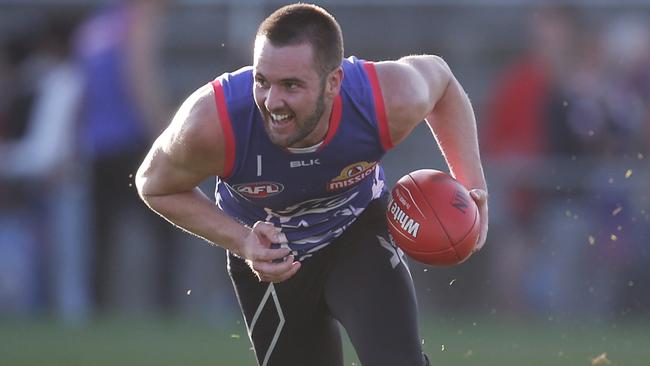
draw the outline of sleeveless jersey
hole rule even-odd
[[[302,259],[329,244],[350,226],[370,202],[386,192],[383,170],[378,163],[386,151],[392,147],[381,92],[373,63],[351,57],[343,60],[342,66],[344,73],[340,92],[334,101],[328,131],[322,144],[314,151],[297,153],[271,143],[265,130],[263,118],[254,101],[252,68],[248,67],[218,77],[212,84],[225,139],[226,162],[223,175],[217,178],[215,197],[218,207],[226,213],[245,225],[251,226],[257,221],[271,222],[287,236],[289,247],[297,258]]]

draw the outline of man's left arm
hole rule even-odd
[[[444,60],[436,56],[409,56],[394,62],[377,63],[377,71],[384,98],[392,141],[399,144],[422,120],[426,120],[447,163],[452,176],[468,188],[478,206],[481,219],[481,233],[476,247],[478,251],[485,243],[488,227],[487,187],[480,157],[475,115],[468,97]]]

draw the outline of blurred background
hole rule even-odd
[[[435,365],[650,365],[650,100],[650,1],[417,0],[334,0],[317,2],[338,18],[344,32],[346,54],[370,60],[394,59],[408,54],[431,53],[444,57],[472,99],[477,115],[481,146],[490,192],[490,234],[485,249],[457,268],[434,268],[412,263],[423,327],[422,342]],[[132,177],[150,145],[188,93],[221,74],[251,63],[254,33],[260,21],[284,2],[269,0],[85,0],[0,0],[0,365],[177,365],[184,361],[199,365],[253,365],[252,353],[225,267],[225,252],[176,229],[148,210],[138,199]],[[447,169],[427,128],[422,124],[409,139],[387,155],[383,164],[391,184],[410,171],[422,168]],[[360,364],[346,343],[346,365]],[[212,196],[213,179],[202,187]]]

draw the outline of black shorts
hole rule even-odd
[[[417,305],[411,276],[402,252],[392,245],[388,237],[385,219],[386,199],[374,201],[348,230],[334,242],[303,261],[301,269],[289,280],[276,284],[260,282],[243,260],[229,253],[229,270],[259,365],[264,366],[343,366],[343,357],[338,322],[344,327],[354,346],[359,359],[364,366],[420,366],[428,364],[422,352],[417,325]]]

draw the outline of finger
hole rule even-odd
[[[481,189],[471,189],[470,194],[475,201],[476,201],[478,205],[480,202],[480,204],[484,203],[487,199],[487,193],[485,190]]]
[[[289,260],[287,260],[288,267],[276,273],[272,272],[264,272],[266,265],[260,263],[250,267],[261,282],[272,282],[276,283],[285,281],[290,278],[294,276],[301,267],[301,263],[298,261],[293,261],[293,257]]]
[[[473,251],[473,252],[477,252],[480,250],[481,250],[485,243],[485,240],[482,233],[481,233]]]
[[[481,224],[479,235],[473,252],[479,251],[484,245],[486,241],[487,234],[488,210],[487,204],[488,194],[486,190],[477,188],[470,190],[470,194],[476,203],[479,211],[478,213],[480,218],[480,226]]]
[[[275,277],[280,275],[290,270],[294,259],[292,255],[287,257],[284,261],[280,262],[264,262],[266,261],[253,262],[253,270],[261,273],[267,276]]]
[[[280,248],[258,248],[253,255],[253,260],[255,261],[272,262],[277,260],[282,259],[291,253],[290,249],[286,247],[282,247]]]
[[[289,270],[279,276],[274,282],[282,282],[287,280],[295,275],[300,268],[301,266],[301,262],[297,261],[293,261]]]
[[[257,221],[253,227],[253,231],[258,237],[266,239],[269,243],[287,243],[287,239],[285,234],[281,232],[281,229],[277,228],[272,224],[267,222]]]
[[[486,224],[482,224],[477,242],[473,251],[476,252],[482,249],[486,242],[487,236],[488,228]]]
[[[301,267],[301,262],[297,261],[288,261],[290,264],[290,268],[286,271],[276,275],[264,274],[260,275],[260,280],[266,282],[270,282],[277,283],[285,281],[289,279],[294,276]]]
[[[258,273],[256,273],[257,276],[260,282],[272,282],[272,280],[266,276]]]

